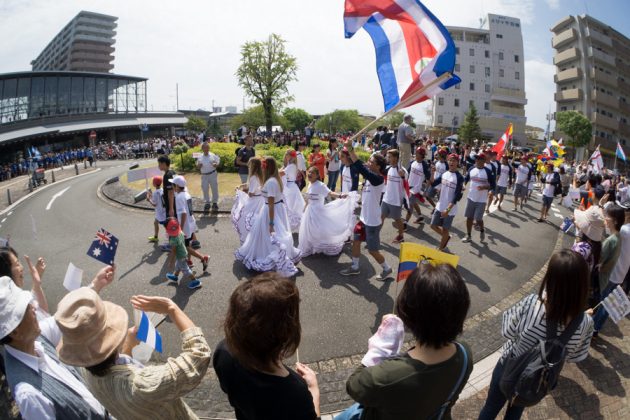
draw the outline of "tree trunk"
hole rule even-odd
[[[273,126],[272,115],[273,109],[271,99],[267,99],[263,104],[263,106],[265,117],[265,123],[267,132],[272,133],[272,124]]]

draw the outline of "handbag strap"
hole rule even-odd
[[[457,381],[448,398],[445,403],[442,404],[435,415],[431,417],[440,420],[443,416],[446,411],[451,404],[456,395],[457,391],[461,386],[465,376],[467,370],[468,362],[468,355],[463,345],[458,342],[453,343],[460,349],[463,355],[463,366]]]

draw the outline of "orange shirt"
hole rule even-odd
[[[325,174],[325,164],[326,160],[325,156],[321,153],[311,153],[309,156],[309,162],[310,166],[314,166],[317,167],[320,173],[320,177],[323,178]]]

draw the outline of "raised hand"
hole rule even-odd
[[[115,271],[116,269],[115,265],[110,265],[112,266],[107,266],[103,268],[97,273],[92,281],[92,286],[94,290],[98,293],[105,287],[112,283],[114,279],[115,275]]]

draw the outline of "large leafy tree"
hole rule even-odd
[[[337,132],[345,132],[350,131],[355,132],[361,129],[364,124],[364,120],[359,114],[357,110],[336,110],[332,112],[324,115],[316,121],[315,126],[317,130],[334,134]]]
[[[312,115],[302,109],[298,108],[287,108],[283,111],[283,115],[286,119],[288,123],[288,129],[292,131],[298,130],[303,131],[304,129],[313,119]]]
[[[276,34],[271,34],[266,41],[256,41],[246,42],[241,48],[241,62],[236,73],[239,85],[254,102],[262,106],[264,113],[264,124],[269,132],[273,124],[273,112],[294,98],[288,92],[288,83],[297,80],[296,74],[298,68],[296,58],[289,54],[285,48],[286,41]]]
[[[561,131],[569,137],[567,144],[574,148],[584,147],[589,143],[592,137],[592,123],[583,115],[576,111],[561,111],[556,114],[556,123],[557,129]]]
[[[230,122],[230,129],[235,130],[244,125],[256,131],[260,126],[266,126],[266,118],[264,109],[262,105],[258,105],[244,110],[242,114],[235,116]],[[272,110],[272,122],[271,126],[276,125],[281,125],[285,131],[290,124],[284,116]],[[269,132],[272,129],[268,128]]]
[[[459,140],[463,141],[467,143],[472,143],[474,139],[481,139],[482,134],[481,129],[479,123],[479,117],[475,106],[471,103],[469,110],[465,115],[464,120],[458,131]]]
[[[186,123],[185,122],[184,127],[188,130],[196,132],[201,132],[207,129],[208,127],[206,120],[200,117],[195,116],[191,115],[192,116],[187,117],[188,119]]]
[[[393,129],[397,128],[403,122],[405,113],[401,111],[397,111],[385,117],[379,125],[384,125],[389,127]]]

